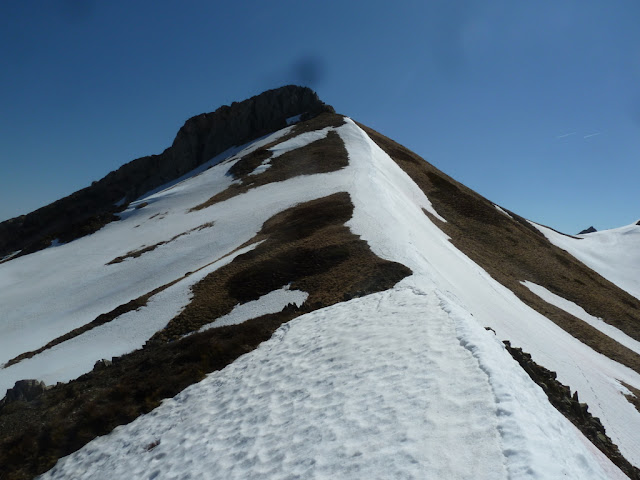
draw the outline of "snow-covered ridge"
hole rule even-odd
[[[347,226],[380,257],[407,265],[415,274],[388,290],[306,314],[281,327],[272,339],[134,422],[94,441],[62,461],[42,478],[167,478],[188,476],[207,478],[521,478],[626,478],[548,403],[543,393],[510,357],[499,340],[506,339],[532,353],[536,361],[557,372],[560,380],[579,390],[628,460],[640,466],[640,416],[622,395],[619,380],[640,388],[640,375],[593,351],[525,304],[451,244],[447,237],[423,211],[445,221],[413,180],[349,118],[344,125],[334,129],[345,143],[350,165],[342,170],[267,184],[193,213],[187,211],[229,186],[228,166],[243,153],[144,199],[149,205],[125,212],[122,220],[87,238],[0,266],[0,283],[20,295],[12,280],[21,281],[23,291],[31,274],[39,294],[62,297],[53,325],[61,331],[110,302],[130,298],[198,268],[205,262],[224,257],[252,238],[265,220],[295,204],[345,191],[350,195],[355,211]],[[23,313],[0,325],[0,353],[10,340],[49,326],[36,306],[25,306],[26,294],[15,300],[0,287],[0,303],[5,300]],[[105,277],[104,263],[130,250],[131,245],[152,244],[211,221],[214,227],[194,232],[134,260],[110,266]],[[189,296],[175,290],[157,305],[176,313]],[[290,299],[276,290],[276,309]],[[250,315],[267,312],[261,298]],[[309,139],[299,138],[280,148],[302,144]],[[281,131],[263,140],[262,146],[282,135]],[[69,285],[48,293],[61,279]],[[130,320],[143,322],[142,309]],[[491,325],[498,337],[483,329]]]

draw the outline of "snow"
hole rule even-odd
[[[326,138],[328,132],[335,129],[332,127],[327,127],[322,129],[303,133],[285,141],[280,143],[275,146],[268,149],[273,152],[271,159],[276,158],[284,154],[299,148],[301,148],[313,142]]]
[[[601,318],[595,317],[587,313],[582,307],[551,292],[541,286],[529,281],[523,281],[522,284],[535,294],[547,302],[582,320],[619,343],[637,353],[640,354],[640,343],[615,327],[604,322]]]
[[[544,226],[531,222],[530,223],[543,233],[550,242],[566,251],[608,280],[635,297],[640,299],[640,241],[640,225],[634,224],[614,229],[600,231],[573,237],[564,235]]]
[[[510,218],[513,219],[513,217],[507,212],[499,206],[494,204],[495,208],[500,212]]]
[[[28,349],[35,348],[106,311],[228,255],[255,235],[265,220],[293,205],[346,190],[354,203],[354,216],[346,225],[368,243],[375,255],[407,265],[414,273],[392,289],[306,314],[282,326],[272,339],[134,422],[94,441],[62,461],[43,478],[353,478],[590,478],[626,478],[550,405],[541,390],[508,355],[500,341],[505,339],[531,353],[535,361],[558,373],[558,380],[577,389],[629,461],[640,466],[640,415],[622,394],[621,381],[640,388],[640,375],[592,350],[526,305],[452,245],[448,238],[423,211],[445,222],[412,179],[349,118],[343,126],[302,134],[271,148],[274,157],[322,138],[334,129],[345,142],[350,166],[327,174],[302,176],[254,188],[243,194],[193,213],[189,210],[232,184],[225,172],[241,153],[138,200],[149,204],[137,211],[133,202],[117,221],[94,235],[0,265],[0,362]],[[307,295],[283,288],[237,308],[221,322],[238,322],[291,302],[289,295]],[[188,302],[188,284],[198,277],[193,274],[157,296],[157,307],[165,306],[168,319]],[[104,267],[107,262],[141,245],[152,245],[212,221],[213,228],[196,230],[135,259]],[[145,312],[156,307],[151,301],[148,307],[132,313],[128,324],[145,324]],[[38,379],[43,365],[25,364],[25,372]],[[258,142],[263,146],[285,134],[281,131]],[[60,359],[74,343],[60,344]],[[99,355],[109,358],[107,343]],[[498,335],[484,330],[490,325]]]
[[[598,463],[586,458],[577,433],[558,414],[496,340],[482,333],[470,318],[446,313],[437,295],[405,287],[397,288],[307,314],[281,327],[271,339],[220,372],[216,372],[136,421],[96,440],[60,463],[42,479],[83,478],[208,478],[231,479],[264,478],[319,478],[381,479],[400,478],[495,479],[518,478],[608,478]],[[527,401],[523,406],[513,399],[510,385],[505,383],[497,398],[485,369],[492,368],[479,364],[471,350],[487,349],[493,367],[516,384]],[[513,434],[521,444],[533,443],[534,452],[511,448],[504,444]],[[463,344],[457,337],[477,337],[478,345]],[[518,428],[523,420],[533,424],[530,432]]]
[[[301,118],[302,114],[298,114],[298,115],[293,116],[286,119],[286,124],[288,125],[292,125],[299,122]]]
[[[270,160],[270,158],[269,158],[265,160],[248,175],[258,175],[262,173],[271,167]]]
[[[0,257],[0,262],[4,262],[9,260],[14,257],[18,255],[22,250],[18,250],[10,253],[1,258]]]
[[[279,312],[290,303],[300,306],[305,302],[308,297],[308,293],[300,290],[290,290],[290,285],[285,285],[281,289],[273,291],[260,297],[259,299],[236,305],[230,313],[220,317],[213,322],[200,328],[201,331],[222,326],[236,325],[260,316]]]
[[[331,127],[326,127],[326,128],[314,131],[303,133],[286,141],[282,142],[275,146],[268,149],[273,153],[270,157],[266,159],[249,174],[251,175],[258,175],[270,168],[270,161],[284,154],[303,147],[313,142],[326,138],[329,131],[334,129]]]
[[[0,393],[14,386],[15,382],[21,379],[36,377],[49,385],[59,382],[67,382],[91,370],[98,359],[107,359],[125,354],[142,347],[153,334],[166,326],[169,321],[190,302],[190,287],[210,273],[231,262],[234,258],[255,248],[259,243],[255,243],[222,258],[214,262],[150,298],[146,306],[124,314],[107,323],[94,328],[76,337],[66,341],[30,358],[0,370]]]
[[[299,202],[335,193],[337,186],[332,182],[325,187],[315,188],[314,180],[298,181],[289,193],[274,185],[264,187],[260,193],[253,191],[199,211],[187,213],[192,208],[231,185],[232,179],[225,175],[230,165],[220,165],[221,158],[212,159],[213,166],[168,187],[141,198],[120,214],[122,220],[109,224],[97,233],[57,247],[18,258],[0,265],[0,365],[24,351],[33,350],[117,307],[200,268],[215,259],[223,257],[253,237],[269,217]],[[136,258],[112,265],[105,265],[112,260],[144,245],[154,245],[213,221],[214,227],[193,231]],[[265,145],[286,133],[285,129],[256,143]],[[257,148],[254,144],[244,150],[248,151]],[[144,208],[135,208],[142,203],[148,203]],[[32,376],[38,376],[41,372],[33,371]]]

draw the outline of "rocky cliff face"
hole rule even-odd
[[[117,219],[114,215],[131,201],[148,191],[179,177],[218,154],[235,145],[240,145],[286,126],[286,118],[301,114],[312,117],[324,110],[334,110],[323,103],[310,88],[296,86],[286,86],[268,91],[244,101],[221,107],[214,112],[202,114],[189,119],[179,131],[172,145],[159,155],[152,155],[133,160],[86,188],[31,213],[0,223],[0,259],[20,249],[23,255],[46,247],[55,239],[66,242],[96,231],[110,221]],[[115,207],[120,202],[122,207]]]

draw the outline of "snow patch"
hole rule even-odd
[[[202,327],[199,331],[203,331],[214,328],[231,325],[236,325],[257,317],[268,314],[279,312],[290,303],[300,306],[305,302],[308,297],[308,293],[300,290],[290,290],[290,285],[286,285],[279,289],[271,292],[260,297],[259,299],[236,305],[231,312]]]
[[[513,217],[507,212],[499,206],[495,204],[494,203],[495,208],[500,212],[510,218],[513,219]]]
[[[190,302],[191,287],[209,274],[233,261],[235,257],[254,249],[260,243],[255,243],[222,258],[150,298],[146,306],[124,314],[106,323],[11,366],[0,369],[0,394],[13,386],[18,379],[35,378],[44,381],[48,386],[59,382],[66,382],[92,370],[97,359],[108,358],[125,354],[142,347],[148,339],[160,330]]]

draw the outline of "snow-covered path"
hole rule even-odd
[[[213,373],[150,413],[98,440],[59,462],[43,479],[179,478],[230,479],[336,479],[388,479],[617,478],[614,468],[606,476],[570,427],[492,336],[478,335],[478,327],[456,312],[447,313],[437,292],[426,293],[414,287],[398,287],[313,312],[283,325],[270,340],[221,371]],[[525,401],[515,401],[490,380],[491,364],[481,365],[472,350],[489,350],[500,365],[501,376],[522,387],[519,394]],[[534,422],[525,434],[521,420],[525,414]],[[523,409],[533,407],[537,419]]]
[[[43,478],[157,478],[216,478],[225,479],[271,478],[360,478],[364,479],[417,478],[507,478],[495,414],[496,408],[487,378],[472,355],[457,340],[454,324],[438,305],[437,295],[417,295],[410,289],[398,289],[381,293],[311,313],[282,327],[269,342],[159,407],[155,412],[115,431],[108,439],[99,439],[63,462]],[[147,446],[159,442],[158,446],[147,452]]]

